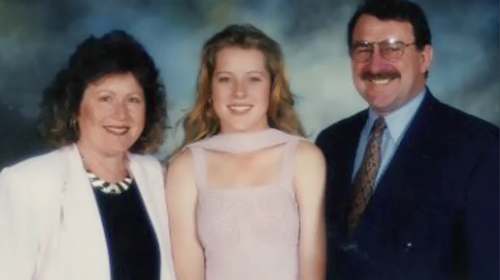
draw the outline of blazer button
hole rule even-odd
[[[407,244],[406,242],[405,248],[405,252],[408,252],[412,250],[413,249],[413,245],[412,242],[408,242]]]

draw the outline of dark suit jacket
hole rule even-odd
[[[326,212],[328,265],[327,279],[347,279],[360,280],[395,279],[414,280],[499,279],[499,129],[495,126],[441,103],[428,92],[382,177],[352,237],[346,235],[346,218],[349,211],[352,192],[351,178],[356,151],[361,131],[368,117],[367,110],[334,124],[321,132],[316,142],[327,158],[328,172],[326,198]]]

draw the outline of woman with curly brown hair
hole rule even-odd
[[[178,279],[201,280],[251,280],[295,280],[299,279],[318,280],[324,278],[324,252],[323,199],[325,176],[325,164],[321,153],[316,146],[303,138],[304,132],[293,107],[294,101],[287,82],[283,57],[279,44],[260,30],[250,25],[231,25],[213,36],[203,45],[195,105],[186,115],[183,122],[185,135],[184,142],[169,164],[166,181],[167,203],[169,211],[174,266]]]
[[[171,256],[167,213],[164,197],[164,182],[161,164],[154,157],[143,154],[156,151],[162,142],[166,124],[166,95],[155,63],[140,43],[124,31],[113,31],[98,38],[91,36],[78,46],[66,65],[44,92],[40,116],[40,132],[59,149],[4,169],[0,175],[0,279],[83,279],[174,279]]]

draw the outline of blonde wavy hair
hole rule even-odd
[[[215,135],[220,132],[220,123],[211,103],[211,94],[212,78],[215,67],[215,59],[218,52],[227,47],[238,47],[246,49],[257,49],[264,54],[266,61],[266,67],[271,77],[271,90],[267,114],[270,127],[295,135],[306,136],[303,127],[293,107],[295,102],[290,90],[284,63],[283,53],[279,44],[256,27],[248,24],[241,25],[230,25],[210,38],[203,46],[201,54],[201,64],[197,79],[196,99],[194,104],[181,120],[184,130],[184,139],[177,151],[189,144]]]

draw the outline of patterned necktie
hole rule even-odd
[[[359,170],[356,175],[354,182],[354,193],[350,212],[348,218],[348,232],[350,236],[353,233],[354,229],[358,223],[361,215],[364,211],[372,194],[372,188],[376,178],[380,163],[380,150],[383,132],[386,126],[384,119],[380,116],[375,122],[365,150],[363,160]]]

